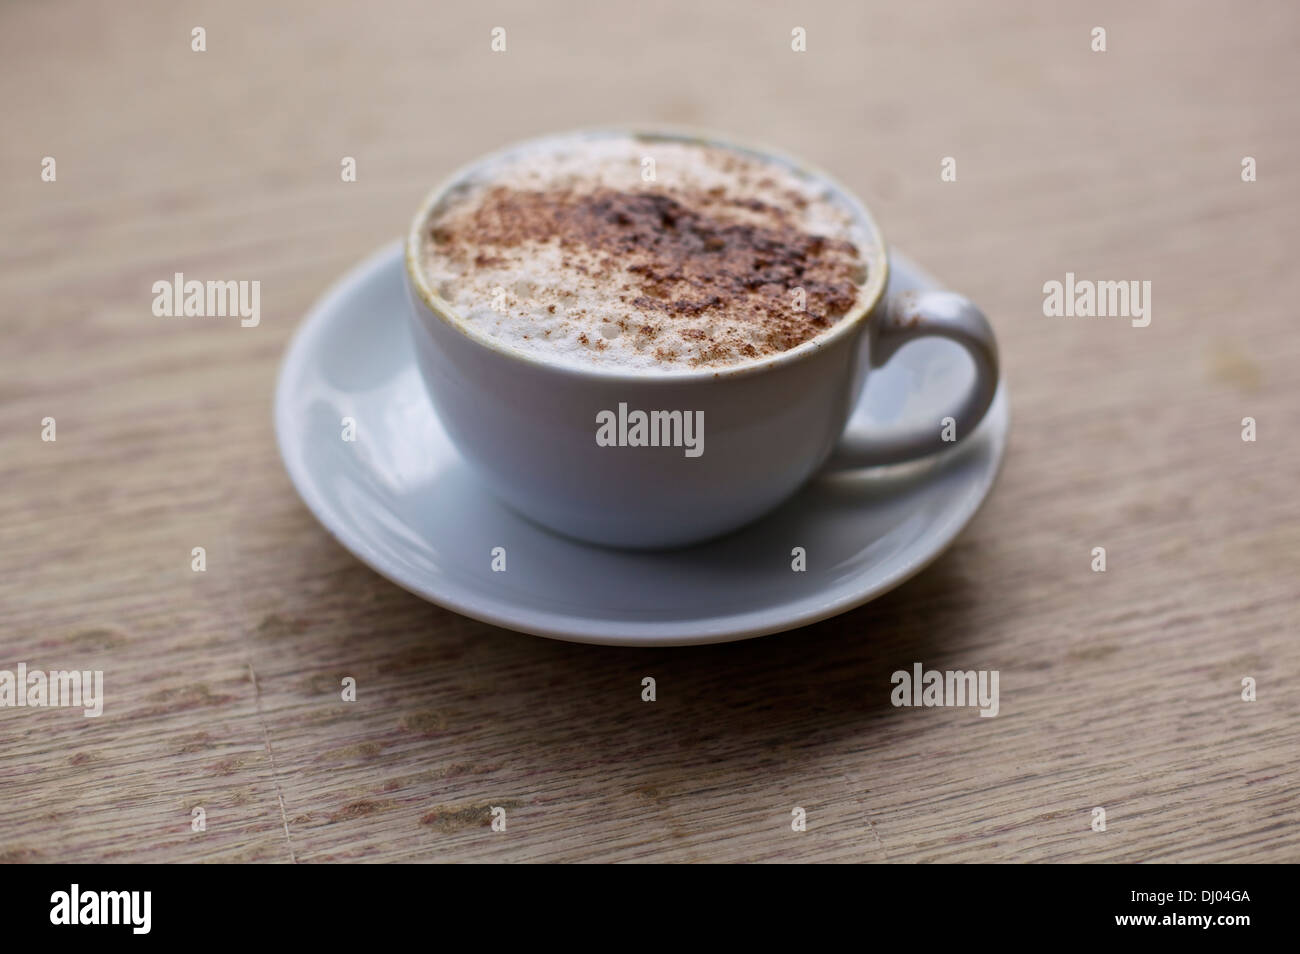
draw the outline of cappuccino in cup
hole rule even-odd
[[[706,133],[619,128],[561,133],[510,147],[460,169],[425,198],[411,220],[404,253],[412,348],[440,423],[481,484],[509,506],[551,530],[592,543],[639,548],[682,546],[723,534],[771,511],[817,472],[901,463],[946,451],[978,426],[998,386],[995,336],[977,306],[959,295],[938,289],[887,294],[889,267],[884,239],[865,207],[846,189],[793,159]],[[947,338],[965,350],[974,364],[975,378],[962,398],[930,425],[898,430],[846,428],[869,374],[908,342],[927,337]]]

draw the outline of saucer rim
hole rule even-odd
[[[511,613],[514,604],[485,602],[438,577],[419,585],[406,581],[361,534],[339,532],[352,522],[336,519],[334,509],[323,503],[307,464],[294,452],[291,435],[292,383],[296,382],[316,339],[330,326],[335,313],[345,310],[338,304],[372,279],[375,272],[395,265],[396,280],[401,281],[404,240],[396,239],[370,253],[327,287],[308,309],[292,335],[278,368],[272,415],[278,449],[287,474],[300,499],[332,539],[371,570],[415,596],[469,618],[512,631],[561,641],[597,645],[654,647],[700,645],[737,641],[798,629],[846,613],[889,592],[916,576],[943,555],[981,510],[1001,472],[1009,443],[1010,411],[1005,375],[1001,378],[988,414],[976,432],[992,427],[994,464],[982,473],[978,493],[969,496],[944,526],[928,528],[925,557],[889,570],[875,585],[827,603],[818,603],[796,615],[783,615],[773,606],[704,621],[639,622],[595,619],[529,608]],[[924,282],[945,287],[895,248],[890,250],[894,274],[911,273]],[[958,446],[949,453],[961,454],[965,446]],[[566,539],[564,545],[587,546]]]

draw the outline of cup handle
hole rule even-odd
[[[920,430],[891,435],[845,433],[824,467],[828,470],[854,469],[905,462],[936,453],[969,436],[980,423],[993,400],[999,381],[998,351],[993,331],[983,313],[966,297],[947,291],[906,291],[889,296],[878,314],[869,317],[868,350],[871,368],[883,366],[905,343],[923,337],[942,337],[962,345],[973,360],[976,374],[972,387],[955,411]],[[953,421],[945,428],[948,416]]]

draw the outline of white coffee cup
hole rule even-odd
[[[900,463],[943,451],[973,432],[990,405],[1000,377],[996,341],[986,318],[967,298],[946,291],[884,295],[888,274],[887,247],[863,204],[825,174],[776,153],[711,135],[673,130],[609,129],[583,133],[709,144],[782,163],[827,185],[850,208],[873,243],[860,251],[867,260],[868,279],[855,307],[826,332],[786,351],[724,367],[658,373],[579,366],[518,350],[476,328],[440,297],[421,269],[421,237],[431,214],[451,190],[503,155],[544,146],[551,137],[512,147],[462,168],[426,198],[413,220],[406,244],[406,276],[417,362],[446,433],[489,490],[520,513],[562,534],[604,545],[639,548],[682,546],[719,535],[752,521],[782,503],[816,472]],[[975,364],[974,383],[957,407],[920,432],[897,434],[845,433],[845,425],[861,394],[869,369],[883,365],[904,343],[932,335],[962,344]],[[610,446],[597,440],[603,424],[634,422],[633,411],[689,413],[704,426],[698,455],[685,446]]]

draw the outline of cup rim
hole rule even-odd
[[[404,257],[407,280],[426,306],[440,321],[478,344],[515,361],[568,376],[634,385],[683,384],[695,381],[743,377],[769,372],[807,358],[857,331],[882,297],[888,281],[888,252],[883,235],[867,207],[832,175],[776,149],[701,129],[674,125],[634,125],[584,127],[523,139],[463,164],[425,195],[413,219],[405,241]],[[421,237],[426,221],[446,195],[482,167],[529,147],[556,139],[580,137],[625,136],[640,139],[677,141],[729,149],[776,162],[828,186],[851,211],[873,242],[867,283],[860,287],[855,303],[830,329],[785,351],[714,368],[698,368],[687,371],[668,370],[638,371],[553,361],[503,342],[475,327],[431,288],[420,264]]]

